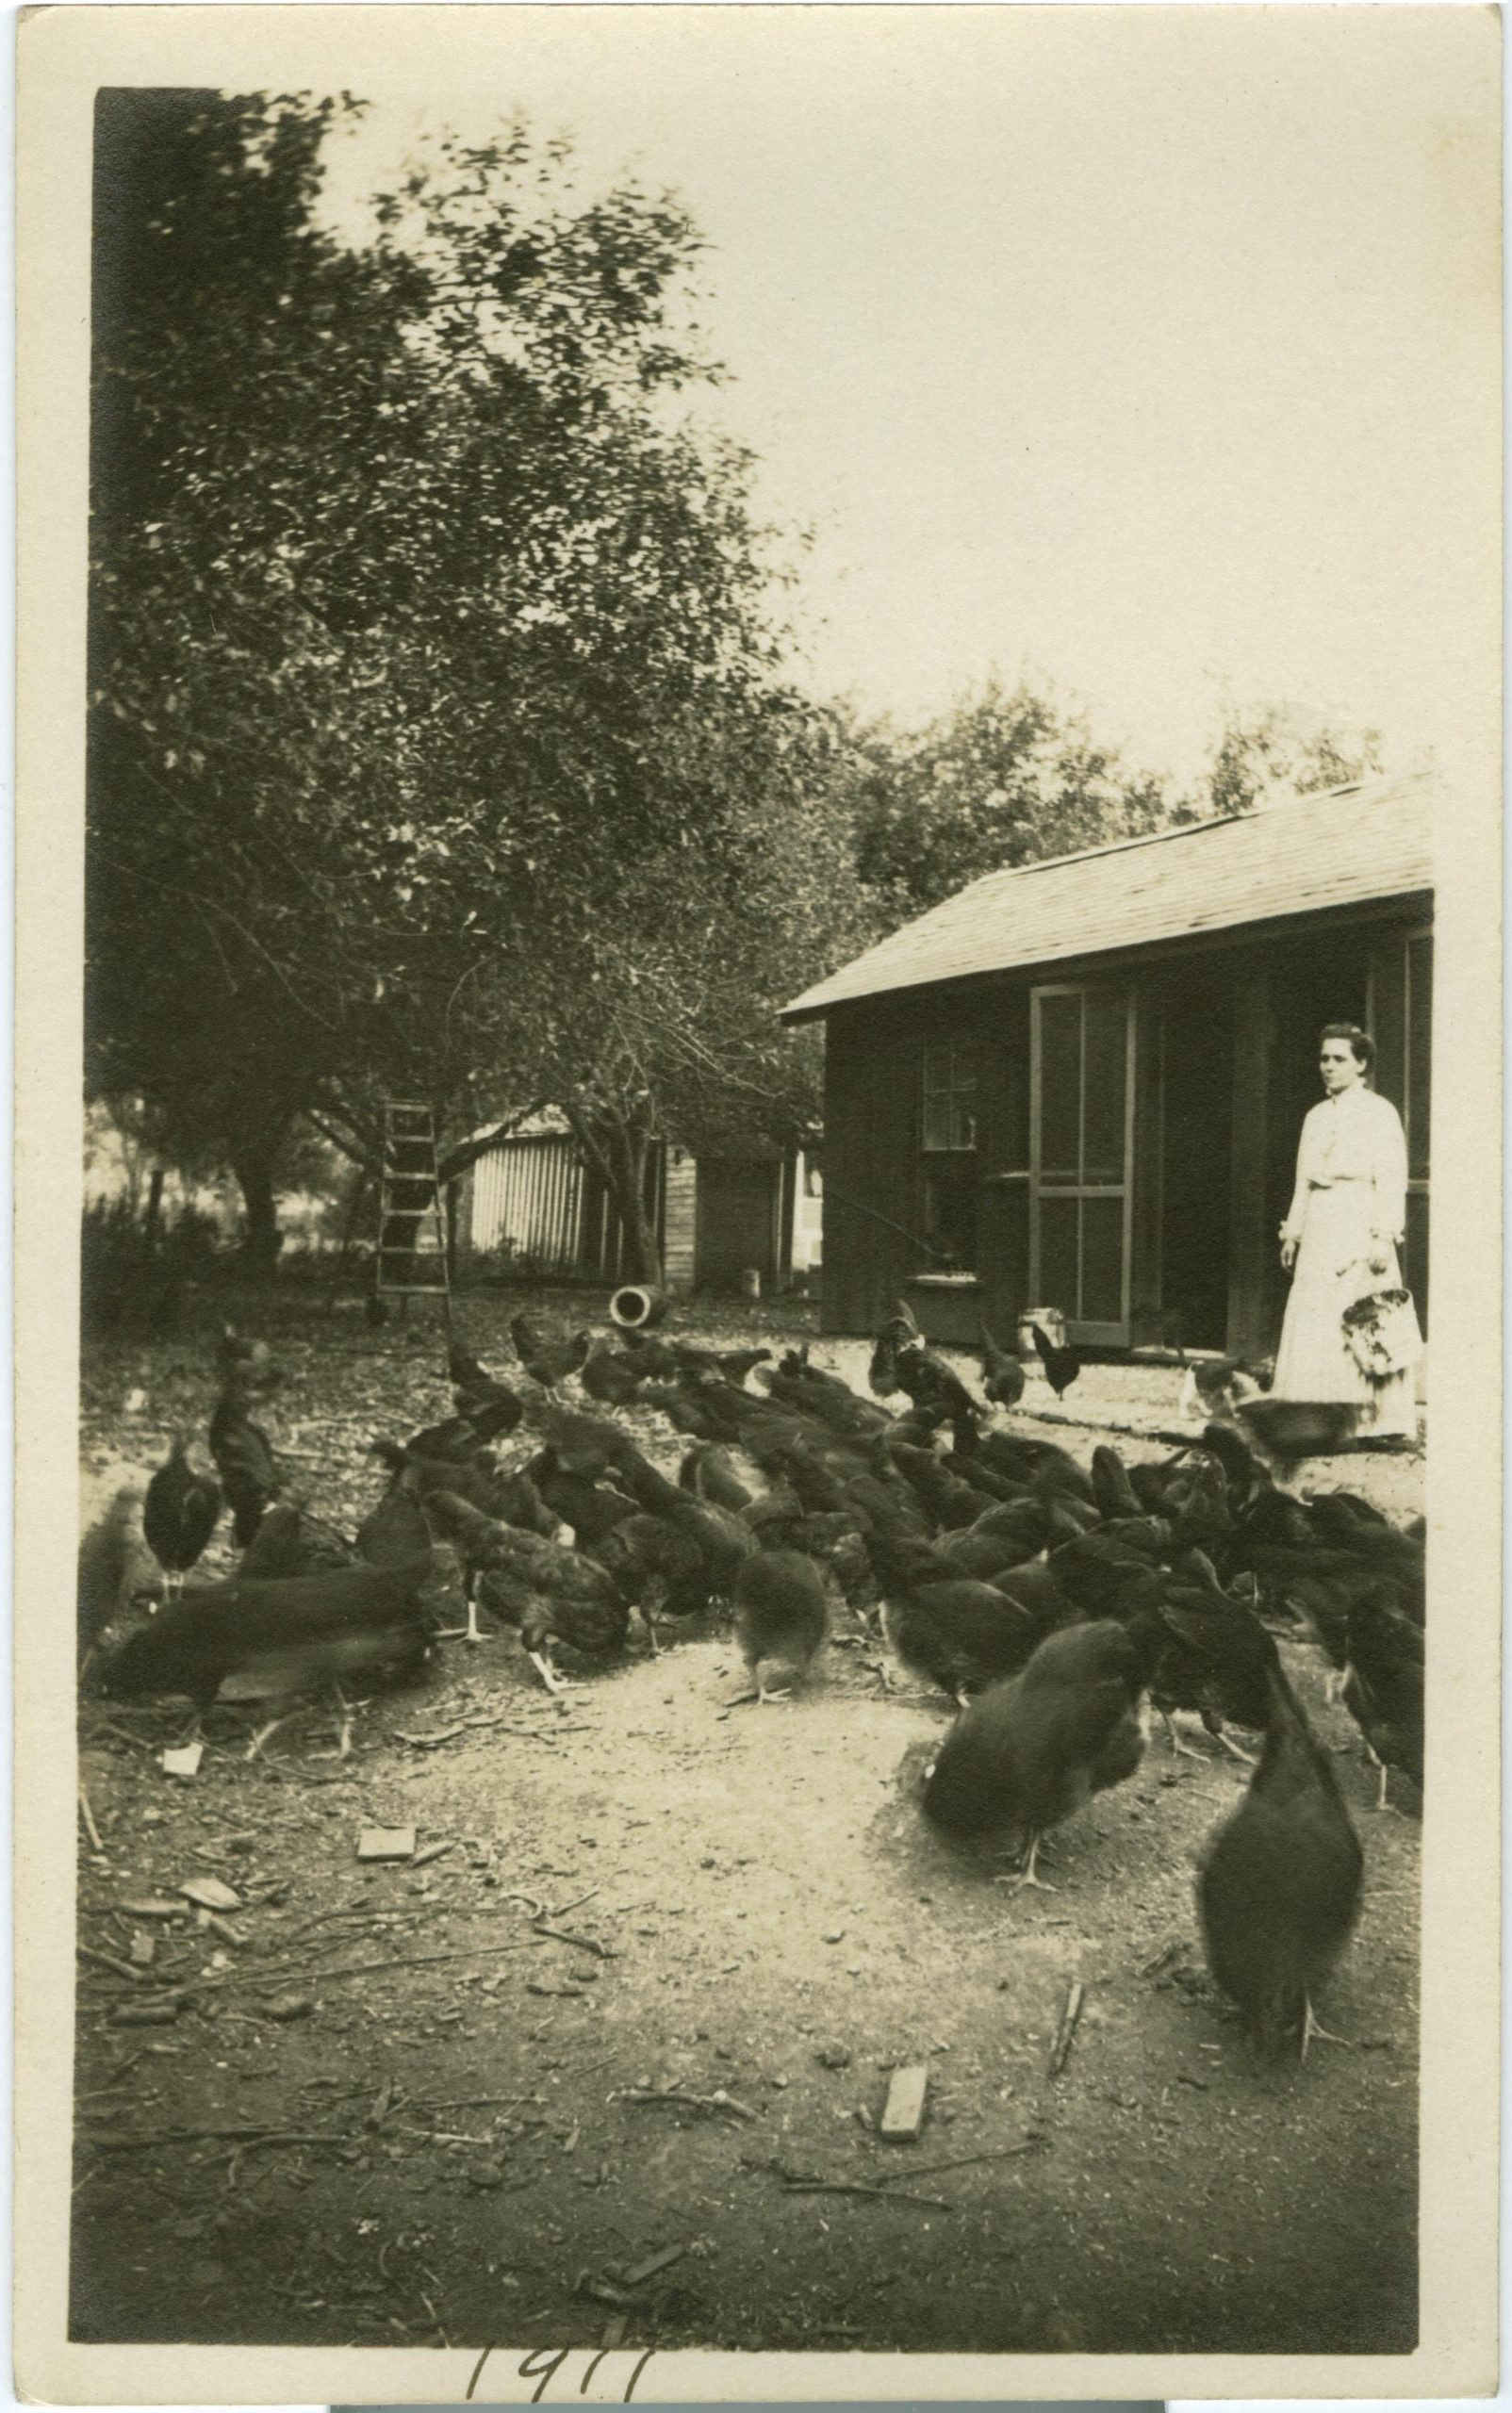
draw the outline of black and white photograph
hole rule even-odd
[[[1296,7],[58,8],[22,28],[18,2049],[55,2117],[21,2123],[22,2387],[50,2399],[658,2400],[1090,2394],[1430,2396],[1494,2388],[1499,1345],[1500,38],[1492,11]]]

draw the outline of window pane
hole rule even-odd
[[[929,1270],[942,1272],[971,1272],[976,1270],[978,1178],[975,1159],[966,1154],[931,1160],[925,1168],[923,1189],[924,1235],[932,1252]]]
[[[1410,1176],[1418,1180],[1429,1176],[1431,1083],[1431,1014],[1433,966],[1433,940],[1427,937],[1410,942],[1407,950],[1408,977],[1406,1119]]]
[[[1125,1177],[1125,1124],[1127,1006],[1125,997],[1089,991],[1086,997],[1086,1098],[1083,1178],[1089,1182],[1122,1182]]]
[[[948,1095],[926,1093],[923,1106],[922,1144],[925,1150],[945,1150],[950,1144],[950,1103]]]
[[[1123,1321],[1123,1198],[1088,1198],[1083,1201],[1081,1316],[1084,1321],[1115,1322]]]
[[[1075,1199],[1040,1198],[1040,1275],[1038,1287],[1043,1295],[1031,1304],[1060,1309],[1069,1321],[1077,1318],[1077,1289],[1076,1271],[1078,1202]]]
[[[1040,1000],[1041,1079],[1041,1172],[1045,1177],[1076,1180],[1079,1161],[1081,998],[1079,993],[1044,995]],[[1060,1305],[1060,1300],[1046,1300],[1039,1304]]]

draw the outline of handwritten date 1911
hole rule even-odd
[[[559,2373],[565,2373],[557,2398],[570,2397],[575,2372],[569,2369],[583,2350],[542,2348],[524,2356],[513,2376],[521,2383],[536,2382],[528,2401],[534,2405],[541,2403]],[[617,2399],[610,2392],[610,2374],[605,2373],[595,2392],[599,2400],[630,2404],[642,2375],[657,2351],[651,2348],[638,2355]],[[619,2358],[612,2348],[588,2355],[574,2393],[584,2399],[601,2365]],[[466,2392],[466,2402],[473,2402],[485,2370],[497,2348],[491,2345],[485,2349],[474,2367]],[[507,2393],[501,2397],[490,2392],[486,2402],[525,2401]]]

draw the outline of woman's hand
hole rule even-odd
[[[1293,1238],[1283,1236],[1280,1248],[1280,1259],[1283,1269],[1290,1272],[1296,1258],[1298,1243]]]

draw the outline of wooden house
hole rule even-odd
[[[1115,1351],[1163,1341],[1251,1354],[1274,1347],[1285,1302],[1276,1230],[1290,1200],[1301,1118],[1320,1093],[1316,1039],[1325,1021],[1357,1021],[1377,1040],[1376,1086],[1398,1105],[1407,1132],[1411,1175],[1405,1274],[1426,1311],[1432,963],[1433,782],[1426,775],[1362,783],[985,877],[818,983],[783,1010],[786,1021],[826,1020],[824,1327],[835,1333],[868,1333],[903,1295],[933,1338],[973,1340],[982,1319],[1006,1340],[1027,1307],[1059,1307],[1076,1342]]]
[[[817,1275],[820,1246],[821,1187],[815,1150],[787,1150],[754,1139],[739,1146],[693,1155],[665,1142],[649,1150],[645,1190],[648,1216],[657,1235],[668,1289],[739,1293],[755,1274],[763,1295],[810,1284]],[[485,1260],[517,1279],[615,1285],[633,1274],[621,1218],[602,1181],[583,1157],[562,1118],[548,1109],[485,1137],[485,1144],[463,1152],[468,1158],[455,1184],[452,1221],[460,1262]]]

